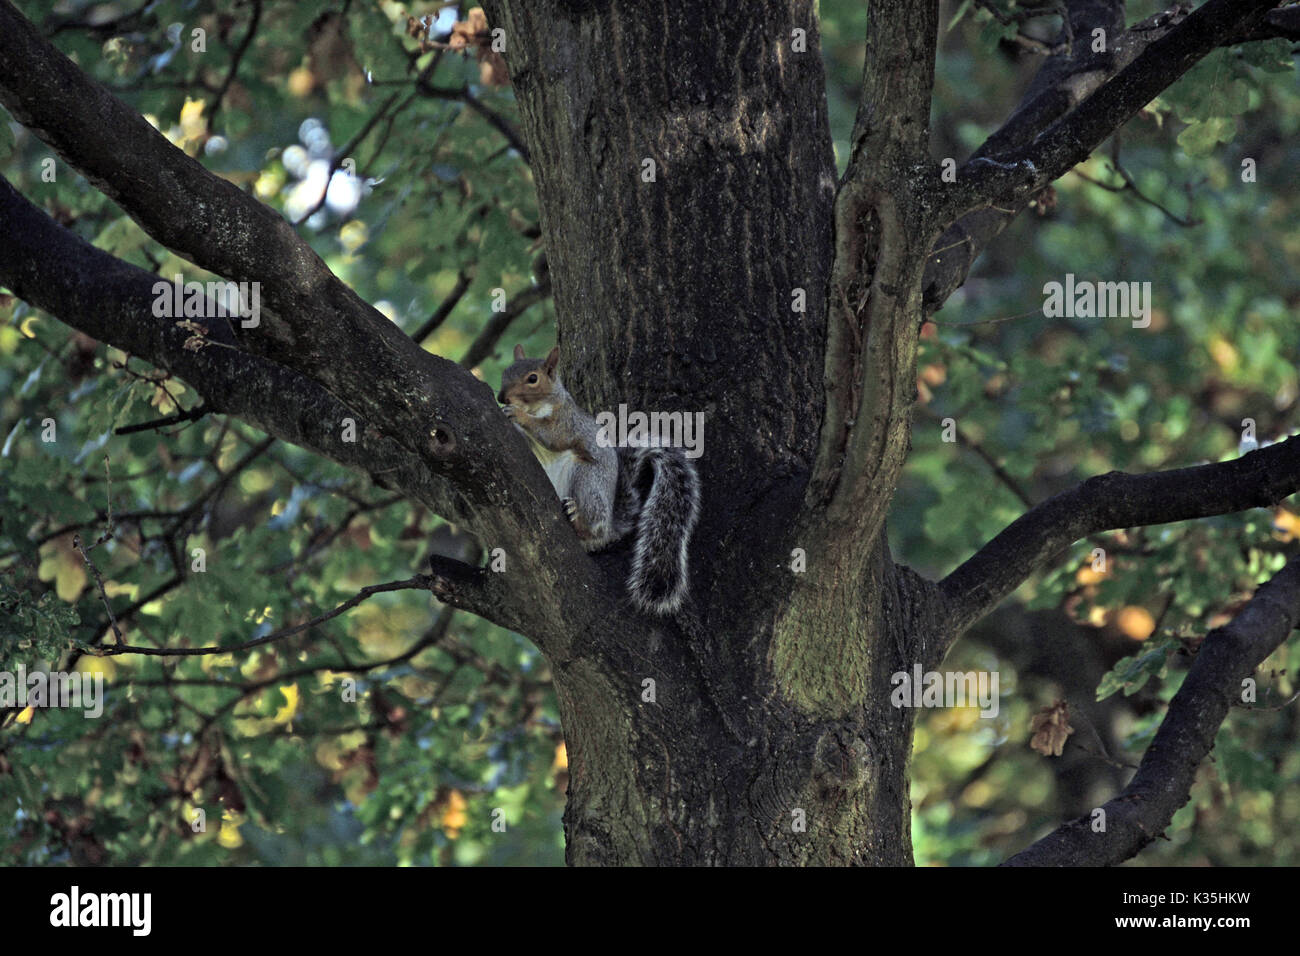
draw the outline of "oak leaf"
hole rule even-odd
[[[1044,708],[1032,715],[1031,722],[1032,738],[1029,746],[1037,752],[1051,756],[1061,756],[1067,737],[1074,732],[1074,728],[1069,724],[1068,703],[1061,699],[1052,705]]]

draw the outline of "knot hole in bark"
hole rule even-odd
[[[871,759],[870,746],[866,740],[846,728],[831,728],[819,737],[815,747],[813,763],[813,775],[820,785],[827,789],[855,792],[867,784]]]
[[[457,443],[454,434],[442,423],[435,423],[429,433],[429,446],[434,455],[441,458],[447,458],[454,452]]]

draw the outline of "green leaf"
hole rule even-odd
[[[1224,94],[1222,107],[1225,112],[1232,115],[1239,115],[1246,112],[1250,105],[1250,87],[1246,82],[1237,78],[1227,85]]]
[[[1109,673],[1104,676],[1097,689],[1097,700],[1101,701],[1112,695],[1117,691],[1122,690],[1126,696],[1130,696],[1142,688],[1152,676],[1162,676],[1165,669],[1169,647],[1169,641],[1161,641],[1141,654],[1122,658]]]
[[[1177,142],[1189,156],[1201,156],[1209,154],[1221,143],[1231,141],[1235,135],[1235,122],[1228,118],[1217,117],[1190,124],[1177,138]]]

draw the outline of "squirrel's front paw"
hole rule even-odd
[[[562,509],[570,521],[577,535],[587,549],[592,550],[591,544],[592,534],[587,522],[583,517],[579,510],[578,504],[573,497],[561,498]]]

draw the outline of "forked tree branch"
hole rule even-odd
[[[1049,58],[1031,83],[1020,105],[959,171],[951,200],[962,194],[968,210],[960,215],[948,214],[948,223],[935,244],[925,275],[925,312],[933,314],[962,283],[977,257],[1022,212],[1036,192],[1073,167],[1212,49],[1243,43],[1300,36],[1300,7],[1265,10],[1271,3],[1213,0],[1191,14],[1177,5],[1123,31],[1123,4],[1113,0],[1091,0],[1069,4],[1070,31],[1076,38],[1073,54]],[[1094,53],[1091,48],[1092,29],[1106,30],[1106,53]],[[1011,184],[1013,191],[1009,196],[991,182],[997,175]],[[1024,159],[1036,164],[1037,180],[1019,178],[1028,172]],[[1048,170],[1040,153],[1055,152],[1057,160]],[[1002,168],[988,164],[987,159],[1005,164]]]
[[[264,310],[258,328],[230,327],[231,348],[203,349],[233,362],[236,354],[260,358],[297,375],[331,398],[293,422],[278,421],[289,409],[276,410],[273,391],[259,396],[258,425],[273,434],[310,432],[319,449],[327,431],[342,431],[342,418],[326,417],[344,408],[390,449],[387,460],[400,459],[407,468],[395,468],[392,486],[424,501],[436,475],[447,481],[447,491],[434,497],[464,519],[486,547],[505,549],[518,603],[530,609],[531,636],[542,644],[550,633],[550,650],[567,653],[566,617],[600,616],[601,577],[568,525],[544,473],[497,408],[490,389],[457,364],[427,353],[341,282],[281,215],[179,151],[139,115],[94,81],[46,41],[8,0],[0,0],[0,103],[122,207],[155,239],[226,279],[259,283]],[[100,329],[99,338],[147,357],[161,349],[150,344],[137,315],[134,324]],[[25,295],[54,297],[69,279],[47,261],[24,279]],[[214,369],[218,359],[188,365],[198,379],[185,378],[206,398],[226,381]],[[212,406],[231,408],[239,397],[226,393]],[[81,289],[81,316],[93,301],[92,290]],[[356,464],[355,447],[340,460]]]
[[[390,437],[425,461],[431,470],[452,477],[468,477],[476,444],[488,441],[499,447],[511,433],[500,421],[489,390],[454,363],[428,354],[339,280],[279,213],[207,169],[171,144],[139,114],[115,98],[45,40],[8,0],[0,0],[0,103],[119,204],[156,240],[223,278],[260,283],[261,301],[272,312],[255,328],[233,328],[239,349],[269,359],[314,380],[373,423],[382,422]],[[473,482],[459,481],[461,494],[474,496]]]
[[[961,633],[997,605],[1037,569],[1079,539],[1098,532],[1187,520],[1275,505],[1300,490],[1300,435],[1229,461],[1138,475],[1113,472],[1091,478],[1029,510],[939,583],[940,593],[945,605],[946,638],[938,648],[938,661]]]
[[[881,526],[905,452],[912,393],[909,376],[915,358],[917,329],[902,319],[920,304],[910,301],[919,285],[919,267],[932,240],[925,196],[938,15],[938,0],[874,0],[869,4],[864,75],[848,166],[835,201],[835,256],[826,298],[827,328],[823,377],[826,402],[806,505],[842,540],[870,541]]]
[[[1064,825],[1005,862],[1012,866],[1086,866],[1115,865],[1135,855],[1167,829],[1176,811],[1188,801],[1199,764],[1212,749],[1216,735],[1231,706],[1242,699],[1243,685],[1263,660],[1285,641],[1300,620],[1300,558],[1293,558],[1275,577],[1259,588],[1230,624],[1211,632],[1202,643],[1134,777],[1120,794],[1103,805],[1105,830],[1094,832],[1091,818],[1078,819]]]
[[[1027,146],[992,157],[975,157],[961,168],[945,199],[949,222],[980,208],[1029,197],[1087,158],[1103,141],[1208,54],[1233,37],[1248,32],[1263,20],[1276,0],[1209,0],[1175,27],[1148,44],[1129,64],[1080,102],[1078,106],[1037,134]]]
[[[436,425],[456,439],[465,419],[487,414],[491,397],[454,363],[426,354],[337,278],[281,214],[232,183],[208,171],[46,41],[8,0],[0,0],[0,103],[106,195],[113,199],[155,240],[215,274],[239,282],[258,282],[264,315],[258,327],[235,330],[239,347],[309,376],[372,420],[388,419],[394,438],[427,459],[434,470],[451,470],[457,443],[429,441]]]
[[[825,508],[836,523],[849,522],[859,536],[869,536],[878,524],[877,491],[891,488],[906,447],[906,424],[915,355],[915,329],[902,329],[901,315],[934,311],[960,285],[977,255],[1028,203],[1036,193],[1089,156],[1094,149],[1208,53],[1225,44],[1277,34],[1288,28],[1286,19],[1276,22],[1275,0],[1210,0],[1190,15],[1175,7],[1124,32],[1122,5],[1112,0],[1080,0],[1069,5],[1065,33],[1075,38],[1070,57],[1050,60],[1008,122],[962,167],[936,206],[918,202],[919,165],[928,163],[928,100],[934,57],[931,5],[870,4],[866,69],[848,169],[836,203],[836,254],[827,301],[826,406],[808,502]],[[899,291],[911,288],[910,266],[917,241],[934,250],[925,259],[922,303],[911,303]],[[1106,33],[1106,51],[1092,52],[1092,28]]]
[[[464,520],[458,496],[448,482],[429,472],[416,457],[372,428],[367,420],[309,379],[263,358],[242,352],[235,345],[230,325],[221,319],[159,319],[152,314],[156,275],[111,256],[59,225],[0,178],[0,220],[8,227],[0,235],[0,284],[79,331],[112,344],[189,382],[202,398],[206,412],[233,414],[274,436],[364,472],[382,487],[396,487],[450,521]],[[503,586],[506,575],[494,575],[448,560],[435,568],[426,585],[440,600],[508,627],[526,631],[530,623],[527,609],[516,604],[514,592]],[[355,422],[355,441],[349,441],[333,423],[349,418]],[[56,279],[50,280],[52,261],[60,264]]]

